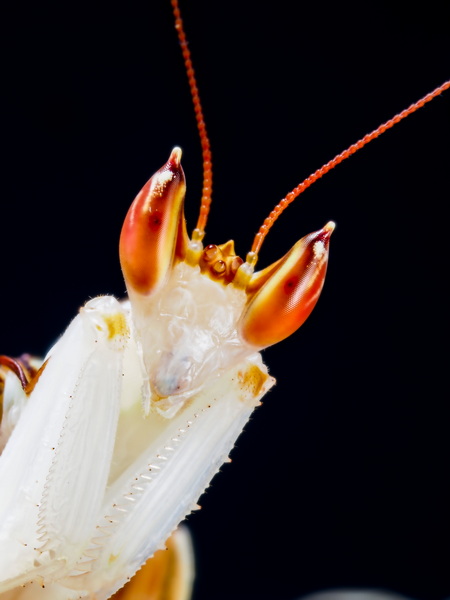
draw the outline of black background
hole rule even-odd
[[[338,224],[332,240],[330,266],[323,296],[309,321],[292,338],[265,352],[265,359],[278,382],[254,416],[232,454],[233,464],[225,467],[201,501],[202,511],[189,519],[199,560],[195,600],[291,600],[311,591],[338,586],[376,586],[425,600],[450,596],[449,547],[447,315],[447,216],[449,193],[450,95],[448,91],[317,183],[280,218],[262,249],[261,267],[284,254],[296,240],[333,218]],[[173,145],[181,145],[188,184],[187,211],[189,230],[194,227],[201,185],[201,156],[187,85],[168,1],[63,4],[21,2],[3,10],[1,39],[2,201],[0,228],[2,299],[1,353],[45,352],[86,299],[102,293],[125,294],[116,250],[121,223],[132,199],[149,176],[165,162]],[[286,0],[271,3],[191,1],[182,5],[212,143],[215,169],[214,200],[206,241],[220,243],[232,237],[244,256],[259,225],[277,201],[307,175],[343,149],[448,78],[450,39],[443,7],[379,2],[304,5]]]

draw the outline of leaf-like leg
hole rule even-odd
[[[101,297],[87,303],[49,354],[46,366],[0,458],[0,480],[3,486],[0,501],[0,591],[29,582],[32,578],[43,577],[48,581],[64,572],[77,560],[94,523],[103,499],[106,482],[109,473],[119,409],[122,362],[128,336],[126,313],[114,297]]]

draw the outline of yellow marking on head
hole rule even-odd
[[[268,378],[267,373],[264,373],[257,365],[252,365],[244,372],[241,371],[238,373],[239,383],[243,391],[251,393],[253,397],[257,397],[261,392],[264,385]]]
[[[128,334],[128,328],[125,316],[123,313],[117,313],[112,315],[104,316],[104,320],[107,327],[108,333],[108,339],[111,340],[118,336],[124,336]]]

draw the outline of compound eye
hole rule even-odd
[[[173,264],[175,254],[182,254],[187,244],[187,239],[183,211],[183,204],[185,192],[185,177],[180,163],[182,150],[174,147],[167,163],[151,177],[131,205],[124,222],[120,239],[120,260],[128,291],[147,296],[157,290],[164,282]]]
[[[327,267],[330,236],[335,226],[333,222],[329,222],[320,230],[304,237],[279,261],[262,271],[254,274],[247,289],[249,300],[240,321],[240,334],[246,342],[260,349],[273,345],[291,335],[304,323],[316,304],[323,286]]]

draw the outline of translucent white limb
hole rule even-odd
[[[88,539],[102,502],[114,444],[119,408],[122,363],[127,335],[125,314],[119,303],[112,297],[102,297],[87,303],[49,354],[46,366],[0,458],[0,479],[2,487],[0,498],[0,591],[26,583],[37,577],[53,579],[75,562]]]
[[[165,541],[183,518],[194,508],[199,497],[227,457],[253,409],[273,383],[259,355],[254,353],[215,377],[195,392],[171,420],[153,410],[146,418],[142,409],[142,376],[138,346],[133,337],[129,304],[120,304],[114,298],[103,297],[88,302],[50,353],[42,373],[0,458],[0,596],[2,600],[46,597],[57,600],[68,600],[85,597],[107,598],[124,584]]]
[[[98,523],[98,536],[90,550],[90,554],[99,556],[90,566],[91,571],[79,577],[76,584],[74,576],[65,582],[69,587],[79,586],[97,590],[98,600],[107,598],[130,578],[149,556],[161,547],[176,526],[196,505],[196,501],[224,462],[253,410],[261,398],[275,381],[268,376],[259,354],[255,354],[194,396],[190,403],[171,420],[152,412],[147,420],[141,420],[147,430],[147,445],[135,460],[108,488],[101,518]]]
[[[114,596],[114,600],[136,600],[140,598],[166,600],[191,600],[195,570],[194,563],[194,557],[191,538],[187,528],[180,526],[168,540],[166,549],[158,552],[144,566],[131,581]],[[1,600],[57,600],[75,598],[79,597],[78,592],[73,592],[56,583],[45,585],[35,582],[28,585],[11,590],[0,595]]]

